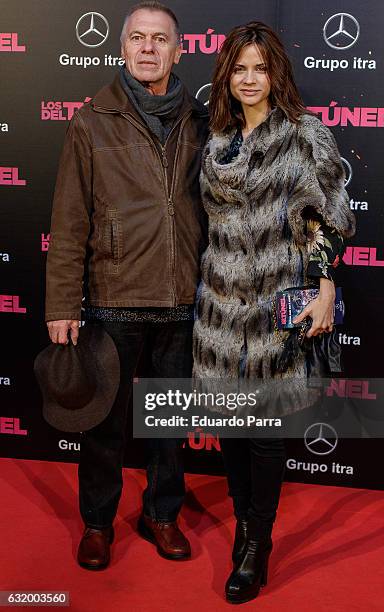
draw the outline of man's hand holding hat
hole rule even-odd
[[[52,342],[56,344],[68,344],[69,341],[68,336],[68,332],[70,331],[71,340],[74,345],[78,344],[77,343],[79,332],[79,320],[58,320],[56,321],[48,321],[47,324],[49,335]]]

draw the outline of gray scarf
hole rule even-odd
[[[144,120],[150,129],[159,139],[163,145],[179,113],[183,101],[185,90],[183,85],[177,76],[171,73],[168,85],[167,93],[164,95],[153,95],[147,91],[145,87],[130,74],[124,65],[120,71],[120,81],[123,88],[129,99],[137,111]]]

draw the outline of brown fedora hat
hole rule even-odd
[[[101,325],[90,323],[79,329],[79,338],[76,346],[70,341],[68,345],[51,344],[38,354],[34,363],[34,371],[43,395],[43,416],[48,423],[59,430],[67,432],[77,432],[89,430],[102,422],[110,412],[117,393],[120,379],[120,364],[117,350],[112,339]]]

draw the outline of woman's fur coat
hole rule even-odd
[[[209,245],[202,258],[202,282],[198,293],[197,318],[194,330],[194,378],[201,379],[263,381],[269,388],[278,381],[288,393],[278,409],[271,403],[262,415],[286,414],[310,405],[313,401],[306,391],[306,366],[304,353],[300,354],[293,367],[282,375],[275,369],[288,333],[273,331],[272,304],[277,291],[305,284],[307,260],[305,208],[310,207],[320,213],[324,222],[346,238],[354,234],[354,217],[350,210],[348,196],[344,188],[344,171],[333,134],[315,116],[304,114],[297,125],[290,122],[280,108],[275,108],[263,123],[253,130],[243,143],[237,157],[227,164],[220,163],[232,140],[234,132],[223,135],[213,135],[206,146],[201,175],[201,186],[204,206],[209,216]]]

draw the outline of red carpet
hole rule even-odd
[[[223,587],[230,568],[230,550],[234,525],[224,478],[193,475],[187,476],[188,496],[180,522],[192,544],[193,560],[183,562],[167,561],[158,556],[154,547],[137,536],[135,531],[144,479],[143,472],[136,470],[125,470],[125,487],[116,524],[116,541],[110,568],[97,574],[77,567],[75,559],[82,528],[77,509],[77,465],[1,459],[1,487],[0,590],[64,590],[70,592],[70,612],[131,612],[216,611],[235,609],[223,600]],[[240,609],[278,612],[286,610],[316,612],[384,611],[384,492],[298,484],[285,484],[274,534],[274,549],[271,557],[269,583],[255,601],[241,605]]]

